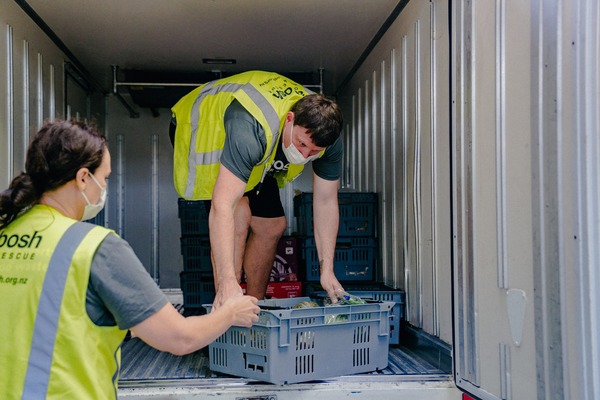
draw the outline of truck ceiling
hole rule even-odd
[[[106,91],[112,90],[112,65],[117,65],[121,70],[156,71],[171,75],[197,73],[234,73],[252,69],[268,70],[283,73],[317,73],[323,68],[325,77],[325,92],[331,93],[338,89],[355,67],[356,63],[407,2],[406,0],[384,0],[370,1],[338,0],[334,1],[308,0],[297,2],[270,0],[229,0],[225,1],[203,0],[159,0],[151,2],[143,0],[69,1],[15,0],[20,6],[54,34],[74,58],[73,62]]]

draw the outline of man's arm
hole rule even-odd
[[[216,277],[217,293],[213,304],[215,309],[219,308],[227,298],[244,294],[237,280],[235,270],[235,212],[245,191],[246,183],[231,172],[225,166],[221,165],[218,177],[213,191],[212,204],[209,216],[209,228],[211,249]]]
[[[334,271],[334,258],[339,222],[338,191],[339,180],[326,180],[313,173],[313,215],[315,239],[320,265],[320,281],[322,286],[326,291],[333,302],[337,302],[336,292],[343,290],[341,285],[335,276]]]

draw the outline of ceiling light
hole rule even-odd
[[[204,64],[236,64],[236,59],[228,58],[204,58],[203,61]]]

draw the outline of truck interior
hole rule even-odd
[[[181,265],[178,242],[177,198],[170,180],[172,172],[168,127],[170,109],[178,99],[200,84],[247,70],[273,71],[293,79],[311,90],[338,99],[351,87],[361,66],[392,27],[406,25],[414,32],[414,24],[422,18],[429,24],[435,18],[436,29],[443,29],[442,39],[443,56],[448,58],[449,43],[447,5],[419,7],[424,14],[399,22],[399,17],[410,3],[406,0],[380,0],[367,2],[350,0],[329,1],[311,0],[296,2],[262,0],[249,2],[244,0],[119,1],[17,0],[16,4],[64,55],[64,110],[56,109],[58,116],[98,119],[115,150],[116,170],[121,189],[108,191],[115,207],[108,205],[103,222],[129,241],[161,288],[173,294],[173,302],[184,314],[198,311],[185,309],[178,294]],[[410,280],[401,253],[387,245],[402,238],[383,222],[378,233],[382,238],[375,275],[378,282],[407,293],[401,326],[400,343],[390,346],[388,369],[365,375],[362,379],[395,382],[399,379],[439,382],[452,386],[452,373],[449,282],[443,290],[446,296],[443,328],[435,316],[422,311],[417,299],[418,282]],[[248,380],[210,372],[207,349],[182,357],[162,353],[134,338],[123,343],[120,390],[153,386],[237,387]],[[401,190],[395,187],[382,188],[383,170],[375,174],[362,170],[371,154],[358,154],[351,144],[356,133],[347,128],[348,153],[341,190],[380,192],[380,200],[384,200],[386,189],[389,203]],[[310,180],[305,179],[283,195],[289,206],[294,191],[310,191]],[[343,107],[347,125],[354,119],[351,103],[346,100]],[[134,203],[149,200],[154,204],[138,215]],[[380,211],[379,218],[398,214],[397,205]],[[402,156],[391,153],[386,156],[388,169]],[[149,165],[139,158],[142,154],[160,160]],[[446,259],[444,276],[450,279],[450,261]],[[391,40],[400,44],[408,37],[399,35]],[[289,234],[295,229],[293,218],[289,218]],[[447,193],[445,208],[450,209],[450,197]],[[145,185],[149,172],[151,185]],[[380,140],[368,135],[365,140]],[[403,241],[416,243],[408,236]]]
[[[486,400],[527,398],[594,399],[600,394],[599,319],[599,168],[600,7],[596,0],[560,1],[532,0],[457,1],[447,0],[126,0],[0,0],[0,53],[6,58],[0,67],[0,180],[4,188],[23,168],[29,137],[48,118],[92,119],[108,138],[112,167],[107,203],[99,221],[127,240],[151,276],[184,315],[196,312],[182,302],[182,235],[173,180],[173,147],[169,139],[170,109],[178,99],[202,83],[250,70],[275,71],[338,101],[345,115],[342,136],[345,148],[339,190],[377,194],[377,250],[374,282],[404,293],[399,343],[390,346],[388,367],[381,371],[297,384],[279,386],[210,371],[206,349],[182,358],[158,352],[133,337],[124,342],[119,394],[122,398],[200,398],[218,396],[224,400],[300,399],[315,395],[330,399],[458,399],[462,395]],[[298,231],[293,202],[298,194],[312,192],[312,174],[306,172],[280,192],[288,224],[286,236]]]

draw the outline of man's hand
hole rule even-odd
[[[243,291],[241,287],[235,279],[225,279],[227,280],[220,281],[217,293],[213,302],[213,310],[215,310],[222,306],[228,299],[239,296],[243,296]]]
[[[321,285],[326,292],[332,303],[334,304],[338,302],[338,294],[345,291],[342,286],[336,278],[332,268],[323,268],[323,265],[321,265],[320,281]]]

